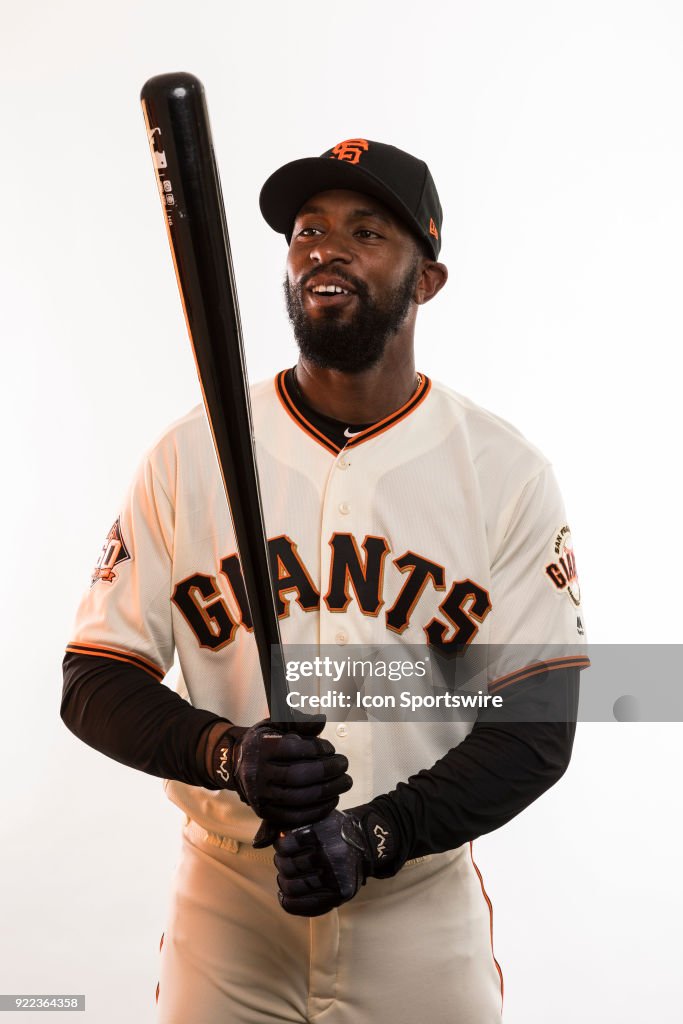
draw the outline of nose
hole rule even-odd
[[[330,229],[320,236],[309,251],[309,258],[311,262],[324,264],[336,262],[351,263],[352,255],[347,241],[341,233]]]

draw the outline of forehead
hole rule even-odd
[[[335,189],[320,192],[310,197],[303,205],[297,213],[297,219],[307,214],[345,217],[350,218],[374,217],[401,230],[405,230],[403,224],[389,208],[379,200],[362,192]]]

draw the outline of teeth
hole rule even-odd
[[[321,294],[349,294],[349,292],[339,286],[331,285],[319,285],[312,288],[313,292]]]

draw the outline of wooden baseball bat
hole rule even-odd
[[[236,287],[223,200],[203,85],[195,76],[187,73],[168,73],[150,78],[141,89],[141,99],[177,280],[202,392],[233,523],[269,711],[276,695],[279,721],[292,724],[292,716],[285,699],[287,693],[281,637],[275,606],[254,446],[253,427]]]

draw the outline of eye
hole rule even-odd
[[[317,232],[320,233],[320,229],[313,227],[305,227],[297,232],[297,237],[313,237],[313,233]]]
[[[358,235],[365,238],[381,238],[382,236],[377,232],[370,229],[360,229],[355,233]]]

